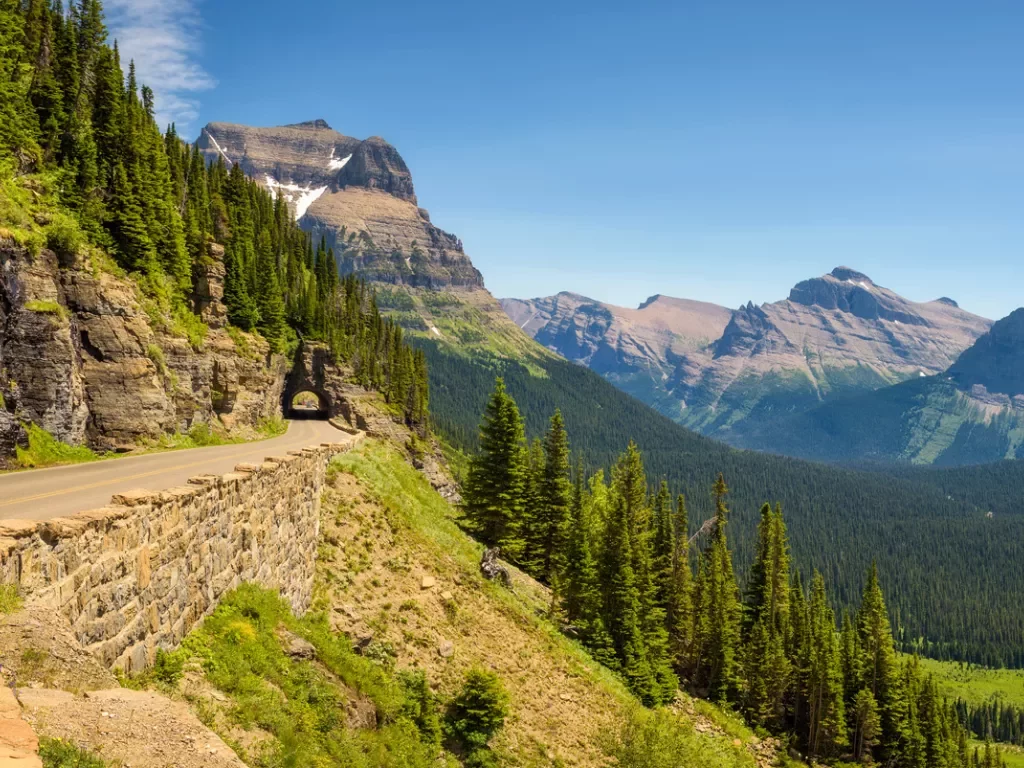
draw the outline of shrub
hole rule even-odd
[[[44,768],[106,768],[107,763],[100,758],[86,751],[67,741],[45,737],[39,741],[39,755]]]
[[[22,601],[17,584],[8,583],[6,584],[0,584],[0,614],[7,614],[12,613],[20,609],[22,605]]]
[[[508,695],[496,674],[480,669],[472,669],[467,673],[462,689],[449,706],[447,714],[448,733],[463,746],[472,758],[477,751],[487,751],[488,742],[503,726],[508,713]],[[486,761],[473,764],[487,765],[485,756],[477,756],[473,759]]]
[[[166,375],[167,371],[166,359],[163,351],[161,347],[154,343],[147,344],[146,353],[147,357],[153,362],[161,376]]]
[[[79,227],[78,222],[72,217],[62,213],[56,213],[45,229],[46,245],[60,257],[72,257],[77,255],[87,244],[86,238]]]
[[[176,685],[183,675],[184,664],[186,659],[186,654],[180,650],[169,652],[158,648],[153,669],[153,677],[158,681],[170,685]]]
[[[29,444],[27,449],[17,446],[15,464],[20,467],[25,468],[41,467],[62,464],[82,463],[97,460],[101,457],[86,446],[72,446],[60,441],[40,426],[33,424],[27,424],[26,429]]]
[[[431,690],[425,674],[420,670],[408,670],[399,673],[399,680],[405,692],[406,701],[402,709],[402,715],[409,719],[419,731],[423,740],[429,744],[440,745],[442,732],[436,697]]]
[[[609,755],[615,759],[618,768],[676,768],[680,766],[699,765],[703,768],[737,768],[755,765],[753,759],[733,747],[726,738],[714,741],[697,733],[692,724],[665,710],[649,711],[638,707],[630,713],[620,731],[609,738],[606,748]]]

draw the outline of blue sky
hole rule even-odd
[[[631,306],[656,292],[734,305],[783,299],[793,284],[844,263],[917,301],[950,295],[968,309],[996,319],[1024,303],[1024,6],[1013,0],[968,3],[943,0],[837,3],[752,0],[660,3],[548,2],[437,2],[339,3],[326,0],[107,0],[108,13],[126,54],[137,57],[141,78],[155,87],[166,114],[184,122],[191,137],[209,120],[274,125],[322,117],[343,134],[383,136],[398,148],[412,170],[420,202],[440,227],[458,234],[495,295],[528,297],[570,290]]]

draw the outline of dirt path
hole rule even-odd
[[[171,700],[155,692],[124,689],[96,691],[77,696],[68,692],[46,689],[27,689],[20,692],[25,718],[39,734],[66,739],[109,760],[120,761],[122,768],[244,768],[244,764],[222,740],[202,724],[183,702]]]

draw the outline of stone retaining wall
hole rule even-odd
[[[188,485],[157,492],[139,491],[115,495],[109,507],[47,521],[0,521],[0,582],[18,584],[26,603],[44,605],[66,616],[80,643],[107,665],[135,671],[153,663],[157,648],[173,648],[236,585],[249,581],[279,590],[298,613],[310,607],[319,532],[319,512],[326,468],[331,457],[354,446],[363,434],[345,435],[343,442],[325,444],[269,458],[261,464],[240,464],[232,474],[191,477]]]

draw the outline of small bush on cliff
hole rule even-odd
[[[147,357],[153,362],[158,372],[161,376],[165,376],[167,372],[167,367],[165,355],[161,347],[154,343],[147,344],[146,353]]]
[[[0,614],[9,614],[19,610],[22,606],[22,601],[17,584],[0,584]]]
[[[447,715],[447,730],[466,752],[466,765],[484,768],[496,764],[495,758],[489,749],[489,741],[503,726],[509,710],[508,696],[499,678],[493,673],[479,669],[471,669],[467,674],[462,690],[450,704]]]
[[[102,457],[85,446],[74,446],[61,442],[40,426],[33,424],[27,424],[26,429],[28,440],[28,448],[17,447],[15,465],[22,468],[35,468],[65,464],[82,463],[98,460]]]
[[[85,235],[81,230],[77,221],[72,217],[63,213],[56,213],[46,228],[45,233],[47,247],[61,257],[75,257],[87,246],[87,240]]]

